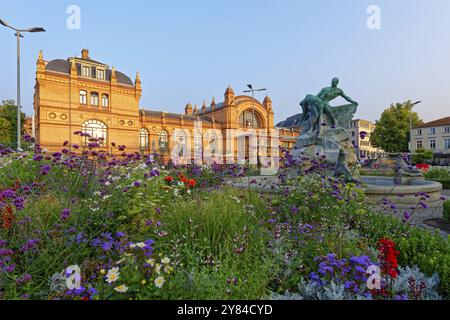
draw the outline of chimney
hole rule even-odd
[[[81,53],[82,55],[82,59],[89,59],[89,50],[87,49],[82,49]]]

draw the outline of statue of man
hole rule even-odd
[[[356,107],[358,106],[358,103],[346,95],[343,90],[337,87],[340,80],[336,77],[332,79],[331,87],[322,88],[318,95],[308,95],[300,104],[303,110],[302,122],[304,126],[304,133],[317,133],[320,131],[320,127],[323,123],[323,115],[326,115],[330,121],[332,126],[337,126],[338,122],[332,110],[330,102],[340,96],[341,97]]]
[[[339,79],[336,77],[332,79],[331,87],[327,87],[322,89],[317,96],[318,98],[324,102],[323,108],[323,112],[331,121],[333,126],[338,124],[335,117],[331,110],[330,102],[340,96],[347,101],[357,107],[358,103],[346,95],[343,90],[337,87],[339,83]]]

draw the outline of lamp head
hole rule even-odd
[[[41,27],[34,27],[36,28],[32,28],[28,30],[28,31],[32,33],[39,32],[45,32],[45,29]]]
[[[10,27],[9,26],[4,20],[0,19],[0,24],[6,27]]]

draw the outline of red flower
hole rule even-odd
[[[396,278],[398,275],[398,263],[397,258],[400,253],[399,251],[395,249],[395,243],[392,241],[387,239],[383,239],[379,241],[379,258],[381,262],[381,268],[383,273],[388,274],[392,278]]]
[[[428,164],[417,164],[416,167],[417,168],[426,172],[427,171],[430,169],[430,165]]]
[[[2,210],[0,217],[1,219],[1,226],[3,229],[7,229],[11,228],[12,224],[14,221],[14,217],[13,213],[12,208],[8,206]]]
[[[192,179],[191,178],[188,182],[189,187],[195,187],[197,183],[196,180]]]
[[[167,176],[166,178],[165,176],[165,181],[169,183],[172,183],[174,179],[172,176]]]
[[[181,182],[186,183],[188,182],[188,179],[184,177],[181,179]]]

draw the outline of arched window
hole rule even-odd
[[[104,108],[108,108],[109,106],[109,98],[108,94],[103,94],[102,97],[102,107]]]
[[[159,147],[160,151],[167,151],[168,147],[168,135],[167,131],[163,130],[162,130],[159,135]]]
[[[149,134],[147,130],[143,128],[141,128],[139,134],[139,138],[140,150],[143,151],[148,151],[149,145]]]
[[[107,126],[103,122],[96,120],[91,119],[93,120],[88,120],[82,123],[82,132],[85,133],[89,134],[89,137],[85,137],[83,143],[87,145],[89,142],[89,138],[95,138],[99,140],[98,143],[103,146],[107,144]]]
[[[83,90],[80,90],[80,104],[85,105],[87,104],[87,92]]]
[[[99,104],[99,94],[96,92],[91,92],[90,99],[91,101],[91,105],[94,106],[98,106]]]
[[[260,127],[260,122],[258,117],[254,111],[250,110],[245,110],[240,114],[239,119],[240,126],[243,128],[255,128],[255,129]]]

